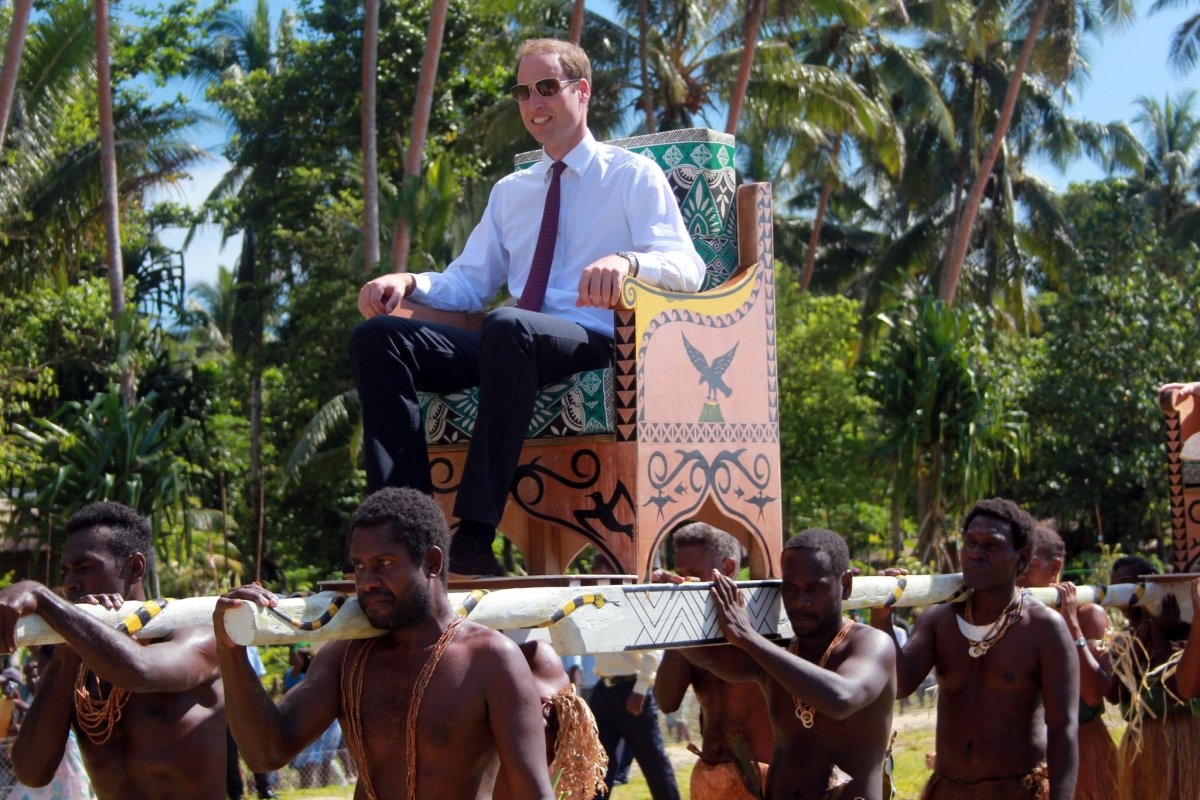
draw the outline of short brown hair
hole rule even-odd
[[[591,83],[592,72],[589,58],[583,49],[572,43],[555,39],[541,38],[524,41],[518,48],[514,72],[518,72],[522,60],[527,56],[545,54],[557,55],[566,77],[571,79],[582,78]]]

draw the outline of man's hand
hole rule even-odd
[[[893,612],[891,608],[875,607],[870,608],[870,622],[871,626],[881,630],[890,630],[892,626],[892,620]],[[877,576],[894,577],[908,576],[908,570],[901,568],[889,568],[875,572]]]
[[[615,255],[610,255],[601,258],[584,268],[579,283],[577,307],[585,307],[614,308],[620,297],[622,282],[629,270],[629,263],[625,258]]]
[[[257,582],[237,588],[219,597],[214,609],[213,620],[214,635],[218,645],[231,650],[238,646],[227,634],[224,624],[224,617],[227,610],[241,606],[245,602],[251,602],[265,608],[277,606],[277,601],[273,594],[267,591]]]
[[[375,278],[364,285],[360,291],[358,302],[358,309],[364,318],[369,319],[375,316],[390,314],[397,306],[401,300],[411,294],[415,287],[415,276],[411,273],[393,273]]]
[[[119,593],[108,593],[104,594],[86,595],[77,600],[77,604],[84,604],[97,605],[101,606],[107,610],[119,610],[125,602],[123,596]]]
[[[651,575],[651,583],[661,583],[680,584],[694,582],[698,580],[694,578],[681,576],[673,572],[663,569],[655,569]]]
[[[33,581],[22,581],[0,591],[0,652],[11,653],[17,651],[16,630],[18,621],[25,616],[37,613],[40,593],[48,591],[43,585]]]
[[[1063,582],[1052,585],[1059,592],[1060,604],[1059,611],[1067,625],[1070,636],[1074,641],[1084,637],[1078,618],[1078,611],[1077,588],[1072,582]]]
[[[737,585],[733,580],[713,569],[714,585],[710,591],[714,601],[718,615],[718,620],[723,634],[730,643],[736,646],[742,646],[757,634],[745,606],[745,601]]]
[[[1180,400],[1190,396],[1200,398],[1200,382],[1190,382],[1188,383],[1167,383],[1160,387],[1160,392],[1169,389],[1174,389],[1178,391]]]
[[[634,716],[640,716],[645,708],[646,695],[638,692],[631,692],[626,701],[626,708],[627,712]]]

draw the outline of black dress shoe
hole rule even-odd
[[[449,570],[457,575],[477,577],[494,577],[506,575],[502,565],[489,548],[485,547],[478,540],[468,536],[456,535],[451,538],[449,558]]]

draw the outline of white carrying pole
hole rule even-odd
[[[451,606],[475,622],[505,632],[540,629],[563,655],[710,644],[722,641],[707,583],[571,587],[545,587],[450,593]],[[239,644],[269,645],[372,637],[382,633],[371,626],[352,595],[326,623],[308,631],[296,626],[295,620],[309,624],[329,612],[331,603],[343,596],[327,592],[306,597],[281,599],[275,612],[248,603],[225,614],[226,631]],[[847,610],[886,606],[905,607],[930,605],[966,596],[961,575],[855,578],[851,598],[842,605]],[[1190,584],[1184,581],[1077,587],[1079,603],[1097,602],[1107,607],[1140,606],[1157,615],[1163,596],[1175,594],[1184,622],[1191,618]],[[768,636],[791,636],[790,626],[781,606],[779,581],[749,581],[740,584],[757,631]],[[160,637],[179,627],[211,624],[214,596],[171,601],[135,635],[142,640]],[[51,644],[62,640],[37,617],[31,615],[18,623],[18,645]],[[144,606],[140,603],[126,603],[120,611],[106,611],[97,606],[77,606],[115,626]],[[1059,602],[1055,589],[1031,589],[1035,598],[1053,607]]]

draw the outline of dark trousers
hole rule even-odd
[[[615,754],[618,743],[623,741],[641,768],[654,800],[679,800],[680,796],[673,769],[665,752],[659,725],[659,714],[652,692],[647,694],[642,714],[634,716],[625,707],[635,683],[632,679],[610,687],[601,680],[594,685],[588,700],[596,720],[600,741],[609,757],[609,766],[605,779],[610,795],[619,768]]]
[[[234,800],[240,800],[244,794],[244,784],[240,768],[240,757],[236,743],[227,727],[227,795]],[[252,773],[258,798],[265,798],[271,796],[271,790],[270,773]]]
[[[390,485],[433,491],[417,391],[446,392],[479,385],[480,406],[453,513],[460,518],[495,526],[501,518],[540,386],[571,374],[608,365],[612,357],[612,339],[565,320],[545,314],[506,307],[487,313],[480,332],[389,316],[377,316],[358,325],[351,338],[351,360],[362,409],[364,428],[364,454],[369,492]]]

